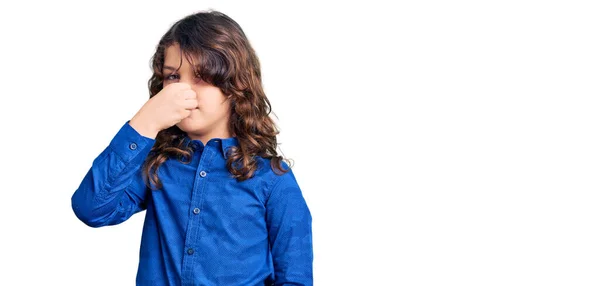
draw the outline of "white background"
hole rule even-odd
[[[294,171],[313,215],[315,285],[600,285],[600,138],[599,134],[600,10],[594,1],[386,1],[343,2],[175,1],[140,2],[126,1],[77,2],[51,1],[3,1],[0,8],[0,91],[1,141],[0,237],[1,285],[134,285],[143,217],[140,213],[118,226],[93,229],[76,220],[69,201],[94,159],[104,149],[122,124],[133,116],[147,99],[150,58],[160,37],[177,20],[193,12],[211,8],[227,13],[242,26],[261,60],[265,90],[273,106],[281,132],[279,139],[284,156],[294,160]]]

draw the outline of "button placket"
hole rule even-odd
[[[201,153],[198,165],[196,171],[197,176],[194,181],[192,193],[191,208],[189,215],[188,230],[186,234],[185,243],[186,247],[184,250],[185,259],[184,257],[183,262],[182,278],[189,279],[192,274],[192,263],[193,263],[196,250],[195,248],[200,246],[196,242],[204,228],[203,224],[201,223],[202,217],[200,214],[202,213],[201,209],[204,193],[208,183],[206,179],[204,179],[208,174],[206,169],[209,168],[214,157],[217,153],[209,148],[204,148]]]

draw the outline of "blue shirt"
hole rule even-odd
[[[312,285],[312,217],[292,171],[286,163],[281,163],[288,172],[280,176],[271,169],[269,160],[258,156],[259,166],[253,177],[239,183],[231,176],[226,167],[226,148],[238,145],[237,138],[213,138],[205,145],[200,141],[186,137],[185,144],[192,144],[195,149],[188,165],[171,157],[160,166],[158,173],[164,188],[152,191],[146,187],[142,175],[142,165],[156,140],[140,135],[127,121],[117,133],[110,143],[95,159],[72,198],[72,207],[75,215],[89,227],[100,227],[122,223],[136,213],[146,210],[139,255],[139,264],[136,279],[136,285],[233,285],[237,286],[272,285]]]

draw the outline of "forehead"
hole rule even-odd
[[[164,67],[171,67],[177,69],[177,68],[182,69],[188,69],[194,66],[194,63],[189,61],[194,57],[186,57],[186,55],[182,53],[181,48],[180,50],[179,44],[175,43],[167,47],[165,51],[165,58]]]

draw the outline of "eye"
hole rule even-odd
[[[163,79],[166,81],[175,80],[179,78],[180,77],[176,74],[172,74],[167,76]]]

